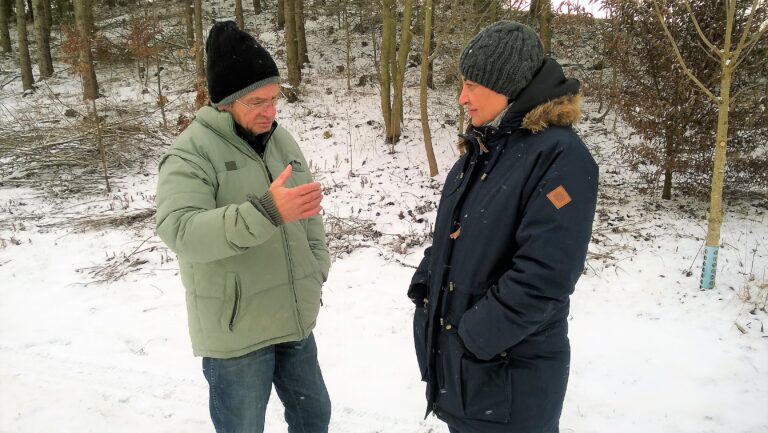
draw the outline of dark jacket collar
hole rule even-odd
[[[270,130],[260,134],[255,134],[235,122],[235,128],[237,135],[245,141],[263,158],[266,148],[268,142],[278,125],[276,121],[274,121]]]

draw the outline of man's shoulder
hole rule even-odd
[[[291,132],[280,124],[278,124],[275,129],[272,135],[272,139],[281,142],[286,141],[296,143],[296,141]]]

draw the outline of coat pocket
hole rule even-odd
[[[233,331],[236,323],[241,300],[241,290],[238,273],[228,272],[226,276],[226,285],[224,295],[223,305],[221,315],[221,326],[224,331]]]
[[[416,307],[415,309],[413,321],[413,332],[416,356],[422,380],[426,381],[427,375],[428,353],[427,343],[428,321],[429,316],[427,307]]]
[[[508,365],[505,361],[496,360],[492,361],[483,361],[472,358],[464,354],[461,359],[461,376],[462,398],[464,413],[467,418],[496,422],[508,422],[510,418],[511,404],[510,398],[511,386]]]

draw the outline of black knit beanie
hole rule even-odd
[[[239,98],[262,86],[280,81],[278,69],[271,55],[252,36],[238,28],[235,22],[231,21],[216,22],[209,32],[206,44],[206,65],[208,89],[212,105],[216,107],[232,103]]]
[[[537,34],[529,27],[514,21],[499,21],[485,28],[472,39],[462,53],[460,59],[460,70],[463,78],[480,84],[511,99],[515,99],[521,90],[526,87],[544,60],[543,47]]]

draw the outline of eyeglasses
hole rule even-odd
[[[274,97],[270,99],[258,99],[251,103],[245,103],[238,99],[237,102],[244,106],[249,110],[260,112],[264,111],[271,106],[277,108],[279,102],[285,98],[285,95],[281,92]]]

